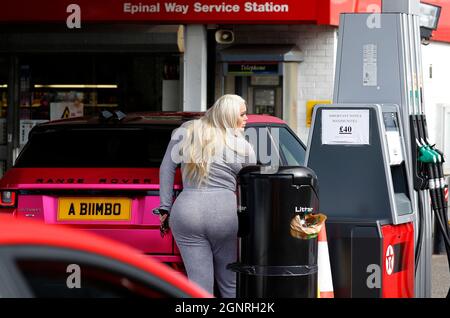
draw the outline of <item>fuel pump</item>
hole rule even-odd
[[[450,255],[450,238],[446,213],[447,206],[446,195],[447,188],[442,167],[444,155],[428,141],[426,119],[424,115],[419,17],[421,3],[417,0],[383,0],[382,13],[362,14],[341,14],[340,21],[333,104],[315,106],[306,157],[307,165],[315,171],[321,183],[320,203],[322,211],[328,215],[327,230],[335,293],[337,297],[431,297],[432,210],[445,240],[448,255]]]
[[[333,104],[317,106],[314,111],[314,119],[308,147],[307,165],[315,171],[321,183],[321,208],[327,216],[327,231],[333,281],[336,297],[414,297],[414,232],[413,221],[415,217],[412,201],[412,185],[407,162],[403,131],[398,105],[360,104]]]

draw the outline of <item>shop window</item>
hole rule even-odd
[[[8,93],[8,77],[9,65],[7,57],[0,57],[0,145],[6,145],[6,119],[7,115]]]
[[[7,163],[7,159],[5,155],[7,146],[7,120],[8,98],[8,83],[9,63],[9,59],[4,56],[0,56],[0,177],[2,177],[6,170]]]
[[[275,101],[276,103],[275,92],[276,92],[275,88],[254,88],[254,106],[256,114],[266,114],[270,115],[275,116]]]
[[[7,126],[8,92],[8,82],[9,60],[5,57],[0,57],[0,148],[5,149],[7,144]],[[0,177],[2,177],[6,170],[6,158],[4,155],[0,157]]]
[[[19,86],[20,120],[50,120],[87,115],[95,115],[104,110],[114,110],[119,109],[126,112],[147,111],[162,111],[162,102],[163,81],[167,76],[167,65],[172,65],[171,78],[178,79],[179,75],[179,56],[170,54],[90,54],[70,55],[60,54],[56,55],[45,54],[21,57],[20,62]]]

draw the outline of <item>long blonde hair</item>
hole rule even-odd
[[[190,122],[185,125],[185,137],[181,145],[182,152],[185,165],[183,171],[183,179],[187,178],[191,180],[199,186],[205,181],[209,174],[211,164],[216,156],[222,155],[225,145],[236,151],[236,149],[228,142],[230,133],[235,136],[243,138],[242,131],[240,131],[238,126],[241,105],[245,104],[245,100],[238,95],[226,94],[219,98],[214,104],[201,118]]]

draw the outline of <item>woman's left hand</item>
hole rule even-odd
[[[163,236],[168,232],[169,228],[169,214],[167,213],[160,213],[159,217],[160,219],[160,231],[161,237],[165,237]]]

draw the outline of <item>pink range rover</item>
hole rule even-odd
[[[66,224],[123,242],[155,257],[162,262],[170,264],[177,269],[182,270],[182,261],[171,233],[161,238],[159,227],[159,217],[151,212],[159,204],[159,167],[173,130],[185,121],[198,117],[200,113],[150,113],[129,115],[123,118],[121,116],[80,118],[50,122],[36,126],[30,133],[29,140],[17,159],[13,168],[9,169],[0,182],[0,214],[7,214],[12,217],[38,220],[50,224]],[[280,155],[280,165],[303,165],[305,153],[305,146],[283,121],[275,117],[260,115],[250,115],[246,129],[254,129],[259,140],[252,142],[258,156],[261,141],[265,138],[263,148],[271,148],[265,145],[274,141],[271,132],[276,128],[280,144],[276,148]],[[175,182],[174,197],[181,191],[181,177],[178,171]]]

